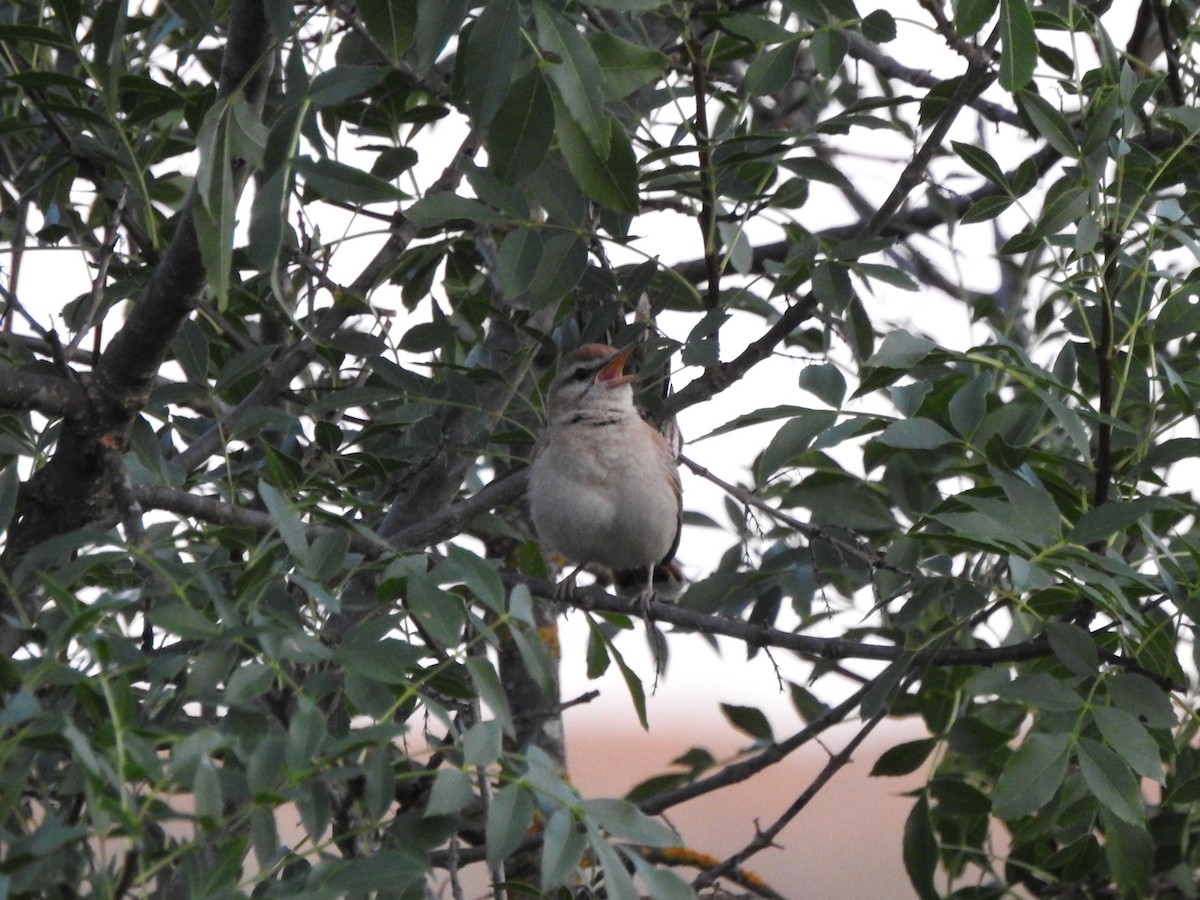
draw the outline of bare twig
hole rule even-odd
[[[728,873],[740,868],[750,857],[773,844],[774,840],[787,824],[795,818],[838,771],[851,761],[852,754],[884,717],[886,710],[880,710],[869,720],[840,751],[832,756],[822,770],[792,804],[768,828],[756,831],[754,838],[744,847],[718,865],[701,873],[693,882],[693,887],[698,890]]]

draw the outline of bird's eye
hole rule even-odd
[[[582,367],[572,373],[572,379],[577,382],[582,382],[587,380],[590,376],[589,369]]]

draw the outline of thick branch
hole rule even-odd
[[[78,383],[58,376],[15,369],[0,370],[0,409],[36,411],[51,416],[62,416],[70,419],[83,414],[87,404],[86,392]]]
[[[98,518],[110,503],[102,462],[108,446],[124,443],[129,426],[143,405],[180,326],[197,304],[206,282],[193,216],[196,197],[194,186],[180,213],[172,240],[124,325],[99,359],[88,392],[92,408],[62,431],[52,459],[28,483],[5,555],[8,566],[32,546]],[[271,71],[271,34],[261,0],[237,0],[231,5],[229,32],[222,60],[219,94],[224,98],[241,89],[251,104],[260,109]],[[0,641],[0,650],[10,654],[21,638],[7,630]]]

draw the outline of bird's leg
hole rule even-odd
[[[560,604],[567,605],[574,601],[577,589],[576,580],[579,573],[586,565],[582,563],[577,566],[562,580],[556,585],[554,593],[554,600]]]
[[[647,582],[645,587],[635,595],[634,599],[637,604],[643,620],[646,624],[648,629],[652,627],[653,618],[651,612],[651,605],[657,597],[653,579],[654,573],[654,564],[647,568]]]
[[[654,661],[655,678],[652,693],[657,690],[658,680],[665,668],[665,646],[662,642],[662,638],[656,628],[651,609],[651,605],[657,597],[657,593],[654,587],[654,575],[655,567],[652,563],[647,570],[647,580],[646,587],[637,594],[634,599],[639,608]]]

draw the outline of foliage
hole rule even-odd
[[[875,766],[880,777],[927,770],[904,832],[904,859],[918,896],[1195,896],[1197,538],[1189,474],[1200,449],[1193,422],[1200,385],[1195,2],[1143,0],[1138,13],[1069,0],[920,0],[873,9],[850,0],[664,3],[659,0],[362,0],[359,4],[15,1],[0,12],[0,235],[7,257],[0,401],[0,521],[5,530],[0,678],[0,896],[422,896],[479,863],[492,881],[530,896],[687,897],[726,877],[763,896],[779,896],[740,869],[809,802],[883,717],[920,717],[930,736],[891,748]],[[653,604],[655,626],[739,640],[752,652],[783,648],[811,662],[811,684],[793,686],[798,725],[780,738],[759,709],[727,705],[726,717],[756,741],[748,757],[724,766],[697,750],[623,799],[582,797],[563,771],[551,574],[520,511],[524,474],[553,354],[586,339],[641,344],[646,372],[669,371],[676,389],[643,398],[662,421],[728,391],[741,408],[715,435],[771,424],[774,437],[708,477],[727,491],[726,521],[691,510],[687,532],[721,528],[729,552],[701,567],[678,605]],[[657,816],[674,805],[754,775],[849,719],[862,727],[783,815],[727,861],[700,861]],[[620,652],[640,627],[633,601],[595,588],[579,596],[591,633],[589,673],[618,667],[644,716],[644,684]],[[20,268],[48,254],[88,262],[90,290],[33,282]],[[783,372],[777,397],[738,391],[760,365]],[[923,305],[969,316],[973,338],[962,344]],[[289,848],[278,837],[283,815],[298,815],[305,837]],[[676,262],[653,236],[670,233],[687,248]],[[912,290],[922,296],[909,322],[893,311]]]

